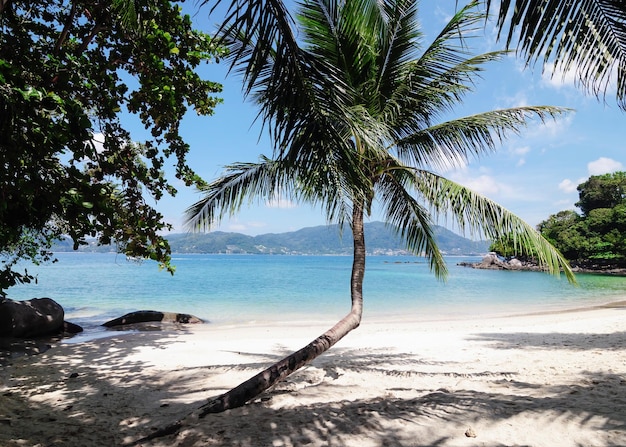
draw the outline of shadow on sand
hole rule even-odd
[[[479,433],[478,443],[464,437],[467,426],[513,420],[523,413],[540,422],[548,418],[567,418],[605,433],[603,447],[616,447],[626,442],[626,382],[619,374],[583,372],[578,385],[529,383],[510,378],[505,381],[497,373],[488,378],[462,374],[463,364],[433,363],[412,354],[344,349],[333,349],[304,370],[245,407],[206,417],[176,435],[141,445],[190,447],[209,446],[450,446],[454,445],[525,446],[524,438],[497,440]],[[142,346],[165,347],[176,340],[177,331],[149,331],[62,347],[62,355],[55,355],[55,348],[42,355],[18,359],[3,368],[0,377],[0,445],[6,447],[29,446],[53,447],[86,446],[103,447],[120,446],[184,416],[203,403],[205,398],[223,391],[212,384],[214,376],[236,372],[255,373],[286,352],[247,353],[246,358],[254,360],[238,365],[222,365],[181,369],[166,377],[156,377],[149,365],[128,359]],[[625,333],[596,336],[593,342],[578,334],[513,334],[476,334],[475,339],[492,342],[494,349],[546,347],[557,349],[622,349]],[[334,395],[345,395],[347,385],[339,379],[346,375],[354,375],[367,380],[384,381],[387,391],[385,396],[362,396],[356,390],[349,400],[332,399]],[[421,378],[436,375],[453,379],[455,372],[469,380],[486,380],[499,386],[487,388],[428,389]],[[414,377],[408,387],[400,388],[394,377]],[[584,439],[578,443],[562,445],[588,445]]]

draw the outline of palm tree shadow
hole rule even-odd
[[[145,424],[169,421],[180,413],[180,409],[165,403],[172,393],[161,386],[144,362],[128,359],[143,346],[164,347],[176,340],[177,333],[170,331],[153,331],[133,333],[130,338],[124,335],[98,339],[90,342],[77,343],[65,349],[62,355],[57,355],[61,347],[54,347],[43,354],[6,359],[6,364],[0,368],[0,443],[3,447],[28,445],[81,446],[87,445],[102,446],[122,445],[124,437],[146,430]],[[134,390],[146,391],[139,400]]]
[[[562,384],[546,389],[550,396],[539,398],[532,398],[514,393],[510,394],[463,390],[453,392],[441,391],[430,392],[414,398],[394,398],[384,397],[302,405],[292,408],[272,408],[267,401],[257,401],[243,408],[235,409],[223,414],[209,415],[197,425],[182,433],[171,443],[184,442],[188,445],[200,445],[200,439],[210,445],[246,446],[251,445],[354,445],[355,439],[367,440],[367,445],[380,446],[433,446],[458,445],[464,439],[467,426],[489,426],[484,422],[514,421],[516,416],[523,414],[532,415],[538,423],[551,418],[575,418],[580,425],[607,432],[607,438],[616,433],[621,437],[603,444],[607,447],[624,445],[626,425],[626,412],[616,411],[616,402],[608,396],[598,396],[593,386],[568,387]],[[502,442],[488,433],[478,432],[483,446],[524,446],[537,444],[522,441],[518,443]],[[594,375],[595,382],[614,382],[618,377]],[[530,428],[525,426],[517,430],[523,433]],[[582,440],[579,446],[588,445]],[[597,425],[600,418],[604,424]],[[621,405],[625,402],[622,394]]]
[[[477,334],[469,340],[491,342],[490,347],[497,349],[542,348],[554,348],[580,351],[587,350],[599,350],[612,351],[625,349],[626,341],[626,332],[621,331],[601,334],[571,333],[483,333]]]
[[[478,434],[483,446],[524,446],[525,442],[503,442],[490,435],[486,426],[504,421],[514,424],[517,416],[524,415],[540,423],[551,418],[573,418],[581,427],[592,427],[606,434],[606,446],[626,445],[626,383],[618,374],[583,373],[577,385],[525,383],[509,376],[506,385],[484,389],[461,388],[432,390],[426,386],[433,376],[447,377],[464,369],[462,363],[429,361],[416,355],[389,351],[337,348],[327,353],[244,407],[205,417],[176,435],[141,445],[222,446],[318,445],[349,446],[360,440],[371,446],[445,446],[465,442],[465,431],[468,426],[482,427]],[[177,340],[176,334],[165,332],[136,333],[129,339],[122,337],[75,345],[62,356],[55,356],[53,350],[43,355],[15,361],[24,363],[21,375],[12,374],[10,365],[0,377],[8,381],[0,391],[0,445],[10,447],[26,445],[83,446],[118,446],[140,438],[186,415],[211,396],[223,392],[223,384],[215,385],[217,377],[255,373],[288,352],[283,347],[268,353],[245,353],[246,362],[175,369],[159,378],[146,362],[133,360],[132,354],[143,347],[166,347]],[[351,381],[356,379],[384,382],[385,396],[363,393],[366,383],[355,389],[353,400],[338,400],[352,392]],[[503,349],[508,338],[497,334],[478,334],[479,339],[496,338]],[[479,378],[497,383],[504,379],[497,375]],[[531,337],[526,340],[530,346],[539,341]],[[481,375],[463,375],[471,381]]]

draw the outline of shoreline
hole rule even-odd
[[[343,315],[328,316],[316,315],[307,317],[301,314],[291,314],[280,319],[268,319],[266,314],[254,319],[214,322],[208,321],[198,324],[181,324],[152,322],[107,328],[100,324],[87,326],[83,332],[67,336],[61,336],[41,337],[35,340],[10,340],[18,349],[22,346],[27,346],[27,351],[36,353],[27,355],[37,355],[37,350],[44,352],[61,344],[80,344],[120,336],[131,335],[148,331],[175,331],[183,329],[198,329],[209,327],[213,330],[248,330],[298,326],[319,327],[322,332],[335,324]],[[458,324],[464,321],[471,321],[477,314],[482,319],[494,320],[505,319],[584,312],[608,308],[626,308],[626,298],[620,295],[609,298],[599,303],[580,306],[564,305],[549,305],[547,309],[535,310],[528,312],[508,309],[484,314],[480,312],[484,309],[478,309],[476,313],[466,312],[451,315],[438,313],[430,314],[385,314],[381,315],[375,312],[371,315],[363,315],[362,325],[449,324]],[[0,355],[0,366],[6,359],[7,349],[4,349],[5,358]],[[3,346],[0,346],[1,355]]]
[[[606,446],[626,445],[626,336],[625,301],[616,301],[589,308],[500,317],[439,321],[366,321],[323,355],[245,407],[191,422],[177,435],[141,444],[145,447],[258,446],[330,446],[357,447],[435,445],[443,447],[521,445],[571,447],[583,445]],[[153,430],[182,417],[210,398],[231,388],[288,353],[303,346],[330,327],[325,320],[306,325],[296,322],[224,326],[213,325],[168,327],[164,330],[114,334],[110,337],[79,343],[60,343],[44,354],[16,359],[0,370],[0,445],[7,447],[30,446],[119,446],[149,434]]]

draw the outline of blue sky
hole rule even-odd
[[[528,105],[551,105],[571,108],[575,110],[556,121],[534,122],[518,136],[511,137],[498,147],[496,152],[444,173],[448,177],[492,199],[518,215],[534,226],[552,214],[565,209],[573,209],[578,197],[576,186],[590,176],[626,169],[626,114],[617,107],[612,89],[608,91],[605,102],[586,95],[574,86],[571,76],[558,74],[552,77],[538,66],[533,69],[525,68],[522,60],[512,55],[503,60],[490,64],[477,83],[475,91],[466,97],[463,107],[457,110],[456,117],[501,108]],[[260,135],[260,128],[254,121],[257,112],[253,105],[244,102],[238,77],[226,78],[226,67],[222,64],[209,64],[201,69],[207,79],[224,83],[223,102],[211,117],[198,117],[191,111],[181,124],[183,135],[191,146],[189,163],[202,177],[209,181],[219,176],[224,165],[235,162],[257,161],[260,154],[271,155],[272,149],[265,135]],[[251,235],[292,231],[304,227],[326,224],[323,212],[310,206],[277,201],[272,203],[253,202],[236,215],[224,221],[214,229],[244,233]],[[455,9],[456,0],[422,1],[420,16],[428,43],[441,30]],[[175,227],[175,232],[183,232],[183,211],[200,197],[194,190],[177,183],[179,194],[174,198],[164,198],[156,206]],[[472,41],[476,54],[500,48],[491,25],[487,25],[481,37]],[[209,32],[217,20],[209,18],[207,7],[194,16],[198,28]],[[195,11],[188,2],[184,6],[191,12]],[[382,220],[375,213],[370,220]]]

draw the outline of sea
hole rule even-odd
[[[130,260],[118,253],[57,253],[58,262],[37,266],[24,266],[37,277],[35,282],[8,289],[8,298],[22,300],[39,297],[51,297],[65,308],[66,320],[83,326],[87,333],[97,330],[103,322],[137,310],[150,310],[192,314],[212,324],[233,325],[296,321],[301,323],[336,320],[350,310],[350,279],[352,260],[350,256],[175,254],[172,259],[176,269],[174,276],[160,269],[155,262]],[[480,270],[457,265],[462,262],[479,262],[481,257],[446,257],[448,275],[446,281],[438,280],[431,271],[427,259],[411,256],[367,256],[364,286],[364,321],[388,320],[443,321],[454,319],[475,319],[489,316],[510,315],[588,307],[626,299],[626,277],[585,274],[577,275],[578,285],[572,285],[564,278],[536,272]]]

